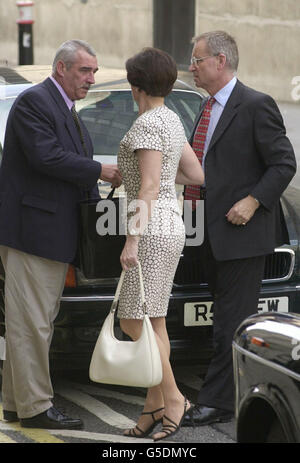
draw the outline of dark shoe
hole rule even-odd
[[[166,438],[168,438],[176,434],[180,429],[182,425],[182,423],[187,413],[187,408],[189,403],[185,397],[184,399],[184,409],[183,414],[178,424],[165,415],[163,416],[164,420],[167,420],[168,424],[163,424],[162,429],[158,432],[160,433],[164,433],[164,435],[156,438],[154,436],[153,439],[155,441],[162,440]]]
[[[46,411],[33,417],[29,418],[21,418],[20,421],[22,427],[32,428],[53,429],[67,429],[82,428],[83,422],[79,419],[73,419],[68,417],[64,415],[59,411],[53,407],[51,407]]]
[[[19,421],[19,419],[17,413],[18,412],[12,411],[3,410],[3,419],[8,422],[15,422]]]
[[[142,412],[142,415],[151,415],[152,417],[152,424],[145,430],[143,430],[136,425],[135,427],[128,430],[127,429],[128,432],[125,431],[123,435],[127,437],[143,438],[149,435],[160,422],[162,422],[162,418],[156,420],[155,417],[155,413],[156,413],[165,409],[163,407],[150,412]],[[136,429],[139,433],[137,435]]]
[[[189,410],[185,417],[183,421],[182,426],[191,427],[206,425],[219,422],[226,422],[230,421],[233,417],[233,413],[229,411],[216,408],[207,407],[202,405],[197,404]]]

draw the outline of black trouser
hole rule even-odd
[[[197,248],[189,247],[187,252],[196,256],[200,261],[200,265],[203,269],[202,273],[206,278],[214,300],[213,315],[213,332],[214,354],[210,364],[203,384],[198,396],[198,403],[206,406],[234,411],[234,387],[232,353],[232,342],[235,331],[241,322],[249,316],[257,312],[259,294],[264,271],[265,256],[238,259],[227,261],[218,261],[214,258],[208,237],[207,230],[205,230],[205,236],[203,244]]]

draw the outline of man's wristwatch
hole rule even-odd
[[[257,204],[258,208],[260,205],[260,203],[258,199],[253,196],[254,195],[249,194],[250,197],[254,199]]]

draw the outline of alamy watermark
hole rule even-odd
[[[293,360],[300,360],[300,340],[298,339],[293,338],[291,341],[291,344],[294,345],[293,350],[292,348],[291,355]]]
[[[143,234],[147,229],[147,224],[150,216],[151,218],[151,233],[152,235],[171,236],[178,234],[176,215],[182,215],[185,228],[187,246],[198,246],[203,242],[204,234],[204,204],[202,200],[197,201],[195,212],[192,211],[192,200],[183,200],[183,214],[181,214],[179,207],[176,200],[151,201],[150,214],[148,210],[148,204],[142,200],[135,200],[127,202],[127,195],[120,197],[118,205],[112,200],[108,199],[102,200],[97,203],[96,210],[99,215],[96,224],[96,230],[98,234],[102,236],[109,235],[126,235],[134,230],[135,234]],[[155,211],[157,207],[160,211]]]
[[[294,76],[291,81],[291,84],[294,86],[291,92],[291,98],[295,101],[299,101],[300,99],[300,75],[298,76]]]

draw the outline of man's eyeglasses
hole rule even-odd
[[[197,66],[199,62],[200,63],[203,62],[205,60],[210,57],[218,56],[218,54],[213,54],[215,55],[208,55],[200,58],[192,57],[191,60],[191,65],[193,65]]]

